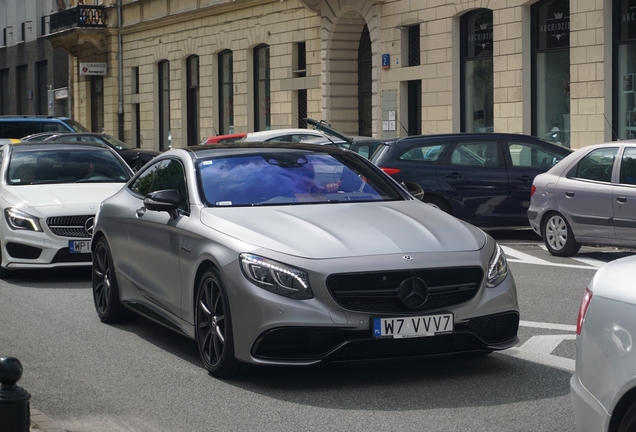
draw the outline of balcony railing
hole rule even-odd
[[[107,27],[107,14],[104,6],[80,5],[79,6],[60,11],[51,15],[50,16],[49,32],[53,33],[72,28],[79,27]]]

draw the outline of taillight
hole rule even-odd
[[[581,334],[582,327],[585,317],[588,308],[593,295],[592,291],[588,288],[586,288],[585,293],[581,302],[577,322],[576,331],[577,335]]]
[[[536,191],[536,187],[534,184],[531,186],[530,197],[532,197]]]
[[[381,167],[382,170],[389,175],[394,175],[400,172],[402,170],[398,168],[389,168]]]

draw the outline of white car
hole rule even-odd
[[[324,138],[326,136],[321,132],[310,129],[305,129],[299,128],[295,129],[280,129],[248,133],[245,137],[240,140],[246,142],[303,142],[308,139],[318,137]]]
[[[586,289],[581,305],[577,322],[576,363],[575,372],[570,381],[571,395],[575,419],[580,432],[621,431],[636,431],[636,352],[634,345],[636,335],[636,256],[631,256],[608,263],[598,270]]]
[[[8,277],[13,269],[49,268],[67,266],[91,266],[91,238],[95,215],[101,201],[117,192],[132,175],[132,171],[116,152],[105,145],[84,143],[23,143],[0,146],[1,167],[0,204],[3,216],[0,222],[1,256],[0,277]]]

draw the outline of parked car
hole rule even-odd
[[[310,118],[303,119],[310,125],[317,130],[323,132],[322,138],[314,138],[303,140],[304,143],[319,144],[326,144],[330,143],[339,147],[346,148],[355,152],[369,159],[372,155],[384,141],[365,136],[350,136],[339,131],[331,127],[329,123],[322,120],[318,121]]]
[[[506,226],[528,226],[527,210],[529,206],[532,181],[536,175],[546,171],[572,151],[567,148],[526,135],[502,133],[453,133],[416,136],[401,138],[382,144],[370,160],[399,182],[409,181],[418,183],[425,191],[424,201],[460,219],[481,227]]]
[[[577,150],[546,173],[535,177],[532,189],[531,203],[527,213],[529,221],[534,231],[543,237],[546,247],[551,254],[558,256],[570,256],[576,254],[582,245],[600,245],[636,248],[636,142],[612,142],[584,147]]]
[[[19,139],[26,136],[37,133],[50,131],[89,132],[84,126],[72,119],[64,117],[38,116],[0,116],[0,138],[12,138]]]
[[[321,132],[310,129],[294,128],[288,129],[279,129],[264,131],[253,132],[249,133],[239,141],[246,142],[300,142],[312,137],[322,137],[323,135]]]
[[[636,430],[636,352],[634,345],[636,334],[636,256],[631,256],[610,262],[599,269],[588,285],[582,300],[577,321],[576,356],[575,371],[570,381],[572,406],[579,432],[626,432]]]
[[[4,216],[0,222],[1,259],[0,277],[8,277],[13,269],[31,269],[91,265],[91,237],[95,214],[101,201],[119,190],[132,175],[132,171],[111,148],[97,144],[19,143],[3,145],[0,149],[1,164],[0,197],[0,207]]]
[[[236,133],[232,134],[228,134],[213,136],[207,138],[200,144],[214,144],[230,142],[238,141],[245,137],[248,133]]]
[[[103,322],[120,322],[140,314],[197,341],[202,362],[211,374],[222,378],[241,372],[245,364],[302,366],[332,361],[408,359],[451,353],[487,353],[516,345],[519,315],[515,284],[500,246],[483,231],[422,203],[367,160],[353,152],[329,146],[276,143],[233,143],[213,145],[168,150],[139,171],[123,190],[101,203],[93,238],[93,291],[97,314]],[[417,185],[405,184],[412,192],[422,191]]]
[[[110,135],[103,133],[94,133],[89,132],[85,133],[65,133],[49,136],[44,138],[43,142],[93,142],[107,145],[117,151],[130,167],[135,171],[144,165],[153,158],[161,153],[158,151],[149,149],[133,148],[122,141]]]

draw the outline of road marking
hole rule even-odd
[[[556,330],[568,331],[575,332],[577,327],[574,325],[569,325],[549,323],[526,321],[521,320],[519,323],[519,326],[545,329]]]
[[[558,368],[573,373],[575,368],[575,360],[550,354],[565,340],[575,340],[577,335],[543,335],[532,337],[521,346],[512,348],[499,352],[499,353],[535,363],[541,364],[546,366]]]
[[[519,251],[506,246],[501,245],[502,248],[507,257],[507,261],[510,262],[528,264],[550,266],[569,268],[585,269],[590,270],[595,270],[599,267],[594,266],[570,264],[554,263],[533,256]],[[511,256],[518,259],[510,258]]]

